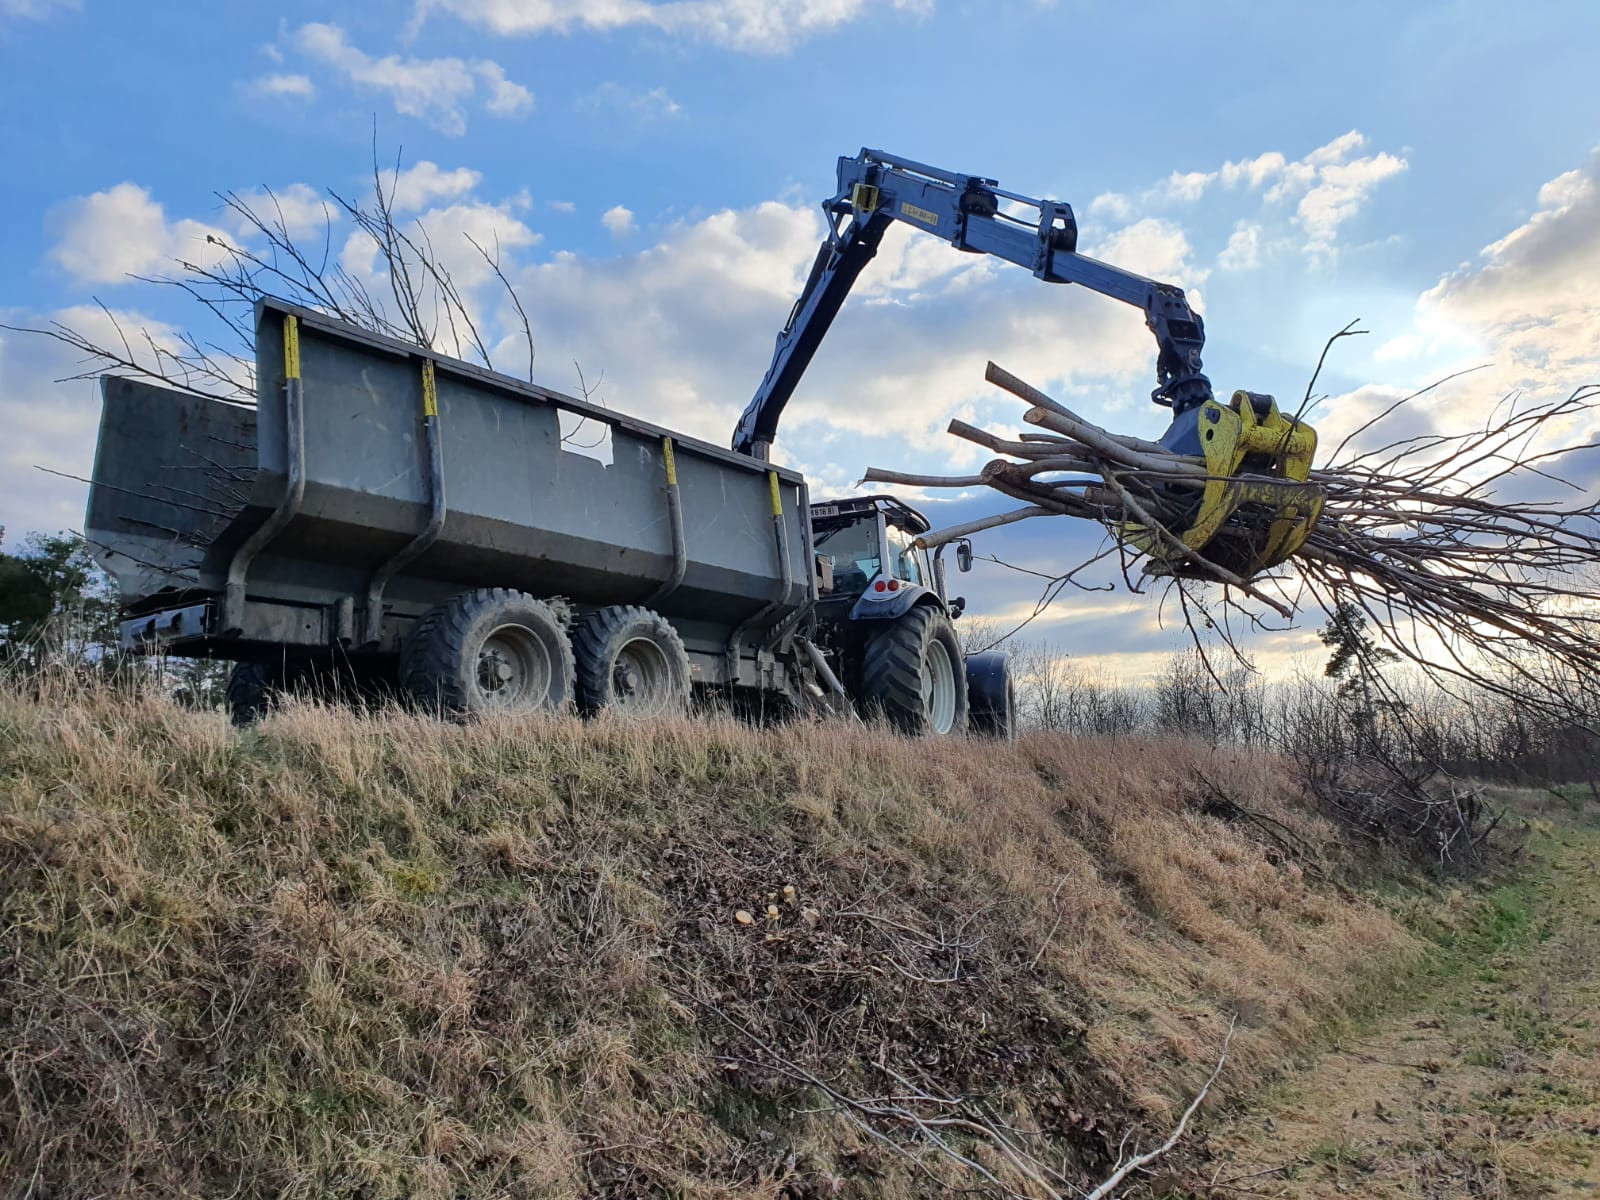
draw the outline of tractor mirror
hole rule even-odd
[[[973,563],[973,553],[970,541],[963,540],[957,544],[956,554],[958,570],[964,573],[971,570]]]

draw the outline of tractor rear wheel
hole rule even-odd
[[[881,716],[903,732],[939,736],[963,733],[967,727],[968,701],[965,666],[956,632],[948,617],[933,606],[919,606],[870,633],[862,660],[861,706],[867,716]]]
[[[401,649],[400,682],[418,701],[459,715],[496,713],[561,712],[570,708],[574,692],[574,658],[564,623],[554,607],[523,592],[500,588],[483,589],[461,594],[426,614],[406,637]]]
[[[644,718],[681,715],[687,711],[691,691],[689,658],[679,634],[667,619],[650,609],[637,606],[613,606],[591,612],[582,619],[573,637],[579,705],[586,716],[607,710],[628,717]]]

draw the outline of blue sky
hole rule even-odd
[[[176,297],[126,279],[234,229],[212,193],[268,187],[314,211],[315,190],[363,191],[373,126],[385,155],[403,147],[408,215],[454,245],[463,230],[498,236],[534,319],[540,382],[573,391],[577,359],[611,405],[721,442],[756,383],[822,229],[814,205],[831,192],[834,157],[872,145],[1075,204],[1087,253],[1189,286],[1208,317],[1207,371],[1218,385],[1298,396],[1326,335],[1358,315],[1371,334],[1343,345],[1323,379],[1322,428],[1335,433],[1383,397],[1473,362],[1494,365],[1440,396],[1428,419],[1449,421],[1482,409],[1507,388],[1564,389],[1600,378],[1600,189],[1592,64],[1600,59],[1600,7],[1591,1],[1505,4],[1109,4],[928,0],[423,0],[385,4],[203,4],[0,0],[0,53],[10,170],[0,187],[0,320],[35,325],[67,312],[92,325],[91,296],[164,337],[195,319]],[[1133,311],[904,234],[890,240],[825,345],[784,426],[779,455],[809,471],[818,492],[846,488],[866,466],[975,468],[941,431],[949,417],[1014,425],[1018,409],[981,382],[989,356],[1107,425],[1155,436],[1164,415],[1147,402],[1153,347]],[[88,473],[97,405],[89,383],[56,384],[71,358],[41,339],[0,332],[0,403],[10,435],[0,453],[0,519],[8,533],[78,524],[83,489],[33,467]],[[1137,672],[1172,644],[1143,598],[1068,597],[1036,627],[1067,650]],[[1043,567],[1094,537],[1035,521],[993,535],[985,549]],[[1008,617],[1028,601],[1028,583],[992,569],[964,584],[976,610]],[[1261,645],[1269,657],[1307,644],[1305,632]],[[484,319],[501,333],[505,313],[485,288]],[[998,504],[975,496],[946,510],[966,515]]]

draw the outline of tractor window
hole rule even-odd
[[[816,552],[831,558],[835,592],[849,593],[862,591],[881,568],[876,519],[869,514],[862,520],[819,532],[816,538]]]
[[[892,526],[886,531],[893,565],[890,573],[896,578],[917,584],[925,584],[921,553],[913,548],[914,535]]]

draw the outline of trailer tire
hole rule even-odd
[[[1010,673],[1007,655],[999,652],[986,652],[966,656],[969,710],[969,729],[974,733],[1008,741],[1016,735],[1016,702],[1014,682]]]
[[[297,694],[326,704],[375,711],[396,699],[396,679],[392,662],[354,662],[346,658],[312,657],[235,663],[227,681],[225,698],[233,725],[246,726],[276,710],[284,696]]]
[[[279,665],[259,662],[236,662],[230,672],[225,691],[226,702],[232,724],[241,727],[249,725],[264,717],[275,707],[282,690],[283,671]]]
[[[861,700],[865,716],[880,716],[905,733],[940,736],[963,733],[967,727],[968,701],[965,665],[956,633],[948,617],[930,604],[914,608],[869,634],[863,654]]]
[[[579,623],[573,637],[580,711],[589,716],[604,711],[635,718],[678,716],[687,712],[691,694],[691,666],[680,635],[664,616],[641,606],[612,606],[589,613]]]
[[[574,695],[574,659],[564,622],[554,607],[523,592],[501,588],[485,588],[462,594],[426,614],[410,632],[401,647],[400,677],[403,688],[420,703],[460,715],[568,710]]]

